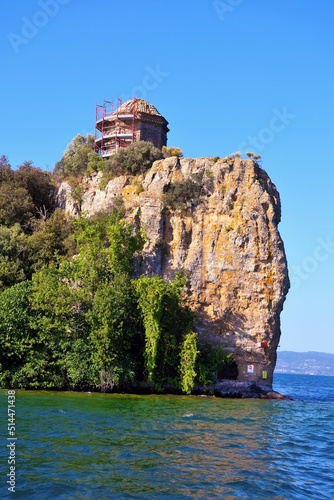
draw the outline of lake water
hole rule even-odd
[[[6,483],[9,467],[7,463],[7,391],[0,391],[1,433],[1,473],[0,498],[51,500],[118,499],[227,499],[334,499],[334,377],[325,377],[276,374],[274,388],[293,397],[295,401],[246,400],[174,396],[106,395],[68,392],[28,391],[16,391],[16,494],[8,492]]]

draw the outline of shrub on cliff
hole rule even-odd
[[[134,174],[142,174],[151,168],[154,161],[161,159],[162,156],[160,150],[155,147],[152,143],[144,141],[133,142],[127,149],[121,149],[118,153],[114,154],[111,158],[104,163],[103,170],[106,175],[111,174],[115,175]]]
[[[172,146],[168,148],[165,146],[163,146],[162,149],[162,153],[164,158],[175,157],[182,157],[183,155],[183,151],[178,147],[176,148]]]
[[[201,197],[204,192],[204,188],[202,183],[203,179],[203,173],[193,174],[192,176],[179,181],[176,181],[170,184],[168,190],[162,197],[163,206],[166,208],[177,209],[183,209],[188,202],[191,202],[192,205],[197,205],[200,201]]]

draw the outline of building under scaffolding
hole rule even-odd
[[[103,157],[109,157],[121,149],[127,148],[131,143],[139,141],[147,141],[153,143],[156,147],[160,149],[167,144],[168,122],[157,110],[154,106],[147,101],[135,98],[123,103],[118,97],[116,105],[112,102],[104,101],[102,105],[96,105],[95,136],[95,150]]]

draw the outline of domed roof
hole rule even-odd
[[[152,104],[145,100],[141,99],[135,99],[137,98],[126,101],[122,104],[117,110],[114,114],[123,114],[132,113],[134,109],[135,105],[137,107],[137,111],[157,116],[162,117],[162,116],[158,111]]]

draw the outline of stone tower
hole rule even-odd
[[[147,101],[135,98],[123,103],[118,98],[115,110],[112,102],[104,101],[102,106],[96,105],[96,111],[95,134],[95,150],[103,157],[109,157],[118,151],[127,147],[134,142],[141,141],[146,141],[150,142],[159,149],[167,144],[168,122],[157,110],[154,106]]]

